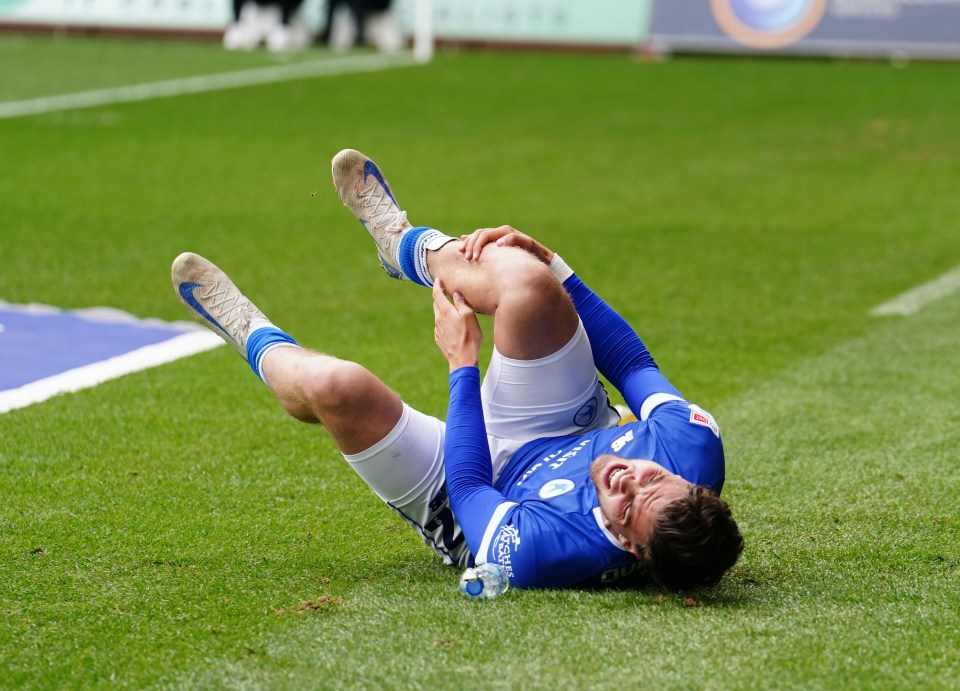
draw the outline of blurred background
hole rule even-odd
[[[61,31],[130,32],[223,35],[227,48],[252,48],[249,37],[229,36],[229,27],[241,24],[269,26],[277,21],[297,27],[296,39],[270,41],[268,47],[278,51],[303,49],[318,40],[342,49],[363,41],[387,50],[396,50],[421,32],[442,43],[516,44],[590,47],[596,49],[629,49],[659,52],[678,50],[737,52],[749,51],[850,56],[953,57],[960,55],[960,6],[955,2],[918,2],[914,0],[613,0],[323,0],[122,0],[1,0],[0,28],[39,29],[49,27]]]

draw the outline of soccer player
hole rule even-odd
[[[661,373],[639,337],[616,312],[585,286],[556,253],[511,227],[483,229],[457,239],[409,222],[377,164],[359,152],[345,149],[332,160],[337,193],[376,241],[380,260],[389,275],[433,288],[436,344],[449,362],[450,399],[446,423],[414,410],[368,370],[355,363],[305,349],[270,322],[221,270],[200,256],[186,252],[173,261],[173,287],[190,312],[234,347],[295,419],[324,425],[355,472],[402,517],[450,564],[498,563],[516,587],[581,587],[619,584],[645,577],[676,590],[714,584],[738,558],[744,542],[726,504],[718,496],[724,482],[724,459],[719,429],[710,414],[685,400]],[[494,354],[481,385],[478,364],[481,333],[475,311],[493,315]],[[598,378],[597,369],[621,392],[637,420],[622,425]]]

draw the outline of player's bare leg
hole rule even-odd
[[[302,349],[284,332],[276,328],[256,306],[244,295],[221,269],[201,256],[185,252],[176,258],[172,267],[172,280],[179,299],[195,318],[220,336],[249,363],[254,371],[274,393],[283,408],[296,419],[325,426],[343,453],[350,454],[365,450],[385,437],[401,418],[402,404],[399,397],[371,373],[359,365],[330,356]]]
[[[262,365],[264,380],[276,396],[282,407],[293,417],[304,422],[322,424],[344,454],[356,454],[369,448],[387,436],[401,418],[402,404],[400,397],[374,375],[360,365],[331,356],[303,349],[284,348],[272,351],[265,356]]]

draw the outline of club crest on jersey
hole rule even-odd
[[[543,499],[548,499],[559,496],[568,492],[574,488],[575,484],[571,479],[560,479],[552,480],[543,485],[539,491],[539,496]]]
[[[596,397],[593,397],[581,406],[574,417],[574,423],[579,426],[584,427],[589,425],[596,419],[599,405]]]
[[[689,408],[691,412],[689,420],[690,423],[701,425],[709,428],[718,439],[720,436],[719,428],[712,415],[698,406],[690,403]]]

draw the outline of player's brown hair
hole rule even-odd
[[[727,504],[707,487],[693,485],[684,496],[673,501],[664,508],[655,522],[650,539],[645,547],[635,545],[641,557],[645,572],[661,585],[674,590],[687,590],[702,586],[714,585],[737,560],[743,549],[744,540]]]

